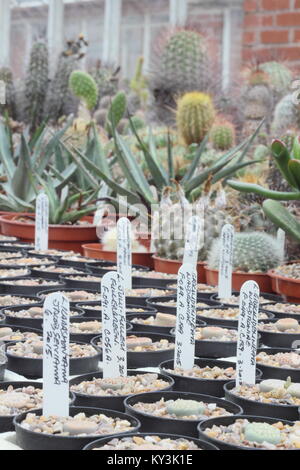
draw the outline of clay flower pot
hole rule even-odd
[[[49,248],[65,250],[72,250],[82,254],[82,244],[89,242],[94,242],[98,240],[96,232],[96,227],[88,224],[88,219],[83,217],[83,220],[87,222],[87,225],[49,225]],[[34,221],[30,222],[23,222],[17,219],[21,216],[25,216],[28,214],[18,214],[18,216],[12,214],[8,215],[0,216],[0,224],[3,235],[12,236],[19,238],[23,241],[29,243],[34,242],[35,236],[35,225]],[[29,215],[34,218],[34,213]]]
[[[84,256],[109,261],[116,262],[116,252],[114,251],[104,250],[102,245],[99,243],[93,243],[82,245],[82,247]],[[132,252],[132,263],[136,265],[145,266],[153,268],[153,264],[152,253],[148,251],[149,252]]]
[[[175,274],[177,275],[179,270],[182,265],[182,261],[164,259],[156,256],[153,256],[154,264],[154,270],[160,272],[170,274]],[[198,262],[197,267],[198,283],[206,283],[206,275],[205,270],[204,268],[206,263],[204,262]]]
[[[295,303],[300,303],[300,280],[289,278],[285,276],[281,276],[273,270],[269,270],[268,274],[271,280],[272,289],[277,293],[284,296],[288,302]]]
[[[249,280],[256,281],[259,286],[261,292],[268,293],[272,293],[273,291],[272,286],[271,279],[268,273],[252,273],[236,272],[232,272],[232,286],[233,290],[239,291],[244,283]],[[206,266],[205,268],[206,276],[206,281],[208,285],[218,286],[218,270],[211,269]]]

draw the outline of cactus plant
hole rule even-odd
[[[246,424],[244,431],[245,440],[252,442],[261,443],[266,442],[275,445],[279,444],[281,440],[281,433],[279,429],[267,423],[254,422]]]
[[[167,403],[166,408],[168,413],[172,415],[177,415],[175,416],[179,418],[185,416],[197,415],[201,415],[205,412],[205,407],[203,403],[192,400],[178,399]]]
[[[285,133],[288,129],[299,126],[300,122],[300,115],[298,107],[293,100],[293,94],[288,94],[281,99],[277,104],[274,111],[274,115],[272,124],[271,129],[274,135],[281,135]]]
[[[109,133],[112,134],[112,126],[116,126],[116,128],[124,116],[126,111],[127,102],[126,98],[126,94],[122,91],[121,91],[112,99],[110,107],[107,114],[106,124],[106,128]]]
[[[186,144],[190,145],[194,143],[201,143],[204,138],[209,131],[215,119],[215,110],[210,96],[201,92],[191,92],[184,95],[178,100],[177,111],[177,124],[179,132]]]
[[[83,99],[86,105],[89,110],[93,109],[96,105],[98,96],[98,92],[97,85],[95,81],[92,76],[87,73],[80,70],[74,70],[71,74],[69,78],[69,87],[75,96],[81,99]]]
[[[16,120],[16,109],[15,94],[15,90],[12,73],[10,69],[6,67],[0,67],[0,81],[3,81],[5,84],[5,105],[0,104],[0,113],[3,115],[6,111],[10,117]]]
[[[230,122],[226,120],[218,120],[212,127],[210,133],[210,138],[214,148],[218,150],[228,150],[234,145],[235,141],[235,130],[234,125]]]
[[[275,96],[277,99],[288,93],[293,77],[291,70],[285,65],[279,62],[275,61],[271,61],[260,64],[259,69],[266,73],[268,75],[270,84],[276,95]]]
[[[109,67],[101,65],[100,61],[96,67],[90,70],[90,74],[94,79],[97,85],[98,91],[98,98],[97,105],[101,108],[105,107],[100,102],[104,97],[108,97],[108,103],[107,107],[110,105],[111,97],[117,93],[119,80],[118,74],[120,69],[118,67],[115,71]]]
[[[244,233],[236,233],[234,237],[233,267],[234,271],[251,272],[266,272],[271,269],[280,265],[283,261],[279,244],[276,238],[262,232],[246,232]],[[208,260],[208,264],[211,269],[218,269],[219,265],[220,249],[220,241],[219,239],[214,242],[209,254]]]
[[[35,130],[43,121],[43,114],[49,78],[48,75],[48,50],[46,45],[42,42],[38,42],[33,45],[30,56],[30,60],[25,81],[25,122],[30,125],[31,130]]]
[[[176,98],[186,92],[196,90],[207,91],[211,83],[210,78],[208,52],[207,54],[205,41],[202,35],[194,31],[184,30],[180,29],[169,34],[163,42],[163,46],[156,53],[150,76],[150,90],[153,96],[154,108],[159,121],[168,124],[174,120],[170,108],[175,107],[176,103]]]

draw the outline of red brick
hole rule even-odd
[[[245,0],[244,5],[244,11],[247,12],[256,11],[258,6],[257,4],[257,0]]]
[[[295,0],[295,4],[294,7],[296,8],[300,8],[300,0]]]
[[[290,46],[292,47],[282,47],[278,48],[278,51],[277,51],[282,61],[283,60],[290,60],[295,61],[300,59],[300,47],[296,47]]]
[[[251,31],[247,31],[249,32],[244,32],[243,39],[243,43],[246,44],[251,44],[255,42],[255,32]]]
[[[290,0],[262,0],[262,8],[266,10],[273,10],[271,11],[278,10],[289,9],[290,7]]]
[[[294,42],[300,42],[300,30],[295,30],[294,33]]]
[[[262,16],[257,14],[246,14],[245,18],[244,19],[244,27],[247,28],[256,27],[261,25],[261,22]]]
[[[300,13],[296,13],[295,12],[291,13],[286,13],[278,14],[276,18],[276,22],[278,26],[299,26],[300,24]]]
[[[262,16],[262,26],[273,26],[274,22],[274,15],[266,15]]]
[[[261,42],[267,44],[281,43],[285,43],[288,42],[289,38],[289,31],[285,30],[283,31],[274,30],[270,31],[265,31],[261,32]]]

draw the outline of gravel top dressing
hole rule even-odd
[[[281,352],[274,354],[269,354],[266,352],[261,352],[256,356],[256,360],[258,364],[262,364],[268,366],[282,368],[300,369],[300,355],[295,352]]]
[[[238,320],[239,314],[239,308],[238,308],[232,307],[234,308],[228,308],[224,309],[214,308],[209,309],[198,312],[198,314],[204,317],[221,319],[230,320]],[[268,318],[267,314],[263,313],[264,312],[259,312],[259,319],[266,319]]]
[[[237,342],[238,334],[237,330],[213,326],[208,326],[206,327],[197,327],[195,333],[195,339],[198,341],[208,341],[233,342]]]
[[[53,260],[46,258],[22,257],[24,258],[10,259],[12,258],[4,259],[0,259],[0,266],[11,265],[18,265],[22,266],[39,265],[52,264],[56,263]]]
[[[12,310],[6,309],[4,310],[4,314],[11,317],[20,318],[37,318],[42,319],[43,317],[43,307],[35,306],[36,307],[32,307],[22,310]],[[77,311],[74,311],[70,310],[70,317],[79,315]],[[28,303],[30,302],[25,302]]]
[[[126,340],[127,348],[128,352],[142,352],[159,351],[171,349],[175,349],[175,344],[171,342],[164,338],[158,341],[153,341],[151,338],[132,335],[127,337],[127,342]],[[102,343],[100,341],[97,345],[102,348]]]
[[[0,416],[12,416],[38,408],[42,407],[43,397],[43,392],[42,388],[36,388],[33,386],[28,386],[18,387],[14,388],[13,385],[9,385],[6,390],[0,390]]]
[[[274,333],[295,334],[300,334],[300,325],[297,320],[290,318],[283,318],[285,319],[280,319],[277,321],[273,323],[272,322],[268,323],[259,323],[257,328],[261,331],[271,332]]]
[[[266,305],[264,306],[264,310],[268,310],[273,312],[286,313],[295,314],[299,314],[300,316],[300,304],[280,303],[276,303],[274,304]]]
[[[137,451],[148,450],[152,451],[157,450],[176,450],[180,451],[195,450],[201,450],[193,441],[183,438],[165,438],[153,435],[140,437],[140,435],[121,438],[115,438],[111,440],[107,443],[100,447],[94,447],[93,450],[130,450]]]
[[[176,316],[174,315],[161,313],[157,313],[154,315],[150,316],[146,318],[141,318],[137,317],[130,320],[133,324],[148,325],[153,326],[170,327],[175,327],[176,325]]]
[[[33,300],[35,299],[20,296],[8,295],[2,295],[4,296],[0,296],[0,307],[11,306],[28,305],[28,304],[37,303],[39,302],[39,299]]]
[[[21,269],[0,269],[0,279],[3,278],[17,277],[21,276],[25,276],[29,274],[30,272],[29,270],[25,268],[26,269],[19,268]]]
[[[20,342],[13,345],[7,347],[7,352],[12,355],[19,357],[35,359],[43,359],[43,341],[34,339],[30,339],[24,342]],[[96,355],[97,351],[92,346],[88,344],[84,344],[70,343],[70,347],[69,354],[70,358],[75,358],[90,357]]]
[[[287,381],[271,379],[261,381],[259,384],[253,385],[247,385],[245,384],[234,388],[230,390],[231,393],[240,397],[262,403],[299,406],[300,404],[300,383],[292,383],[288,379]]]
[[[291,263],[293,264],[289,264],[281,266],[276,269],[275,268],[275,273],[281,276],[297,280],[300,280],[300,263]]]
[[[38,339],[39,337],[40,336],[36,333],[32,332],[21,332],[19,331],[17,325],[13,330],[13,328],[6,326],[2,326],[4,327],[0,327],[0,341],[6,341],[4,342],[13,341],[23,341],[29,339]]]
[[[82,290],[64,291],[60,291],[60,290],[56,292],[59,293],[65,296],[69,299],[70,302],[95,301],[99,301],[100,303],[101,297],[100,293],[95,293],[89,292]],[[45,298],[48,294],[41,293],[41,298]]]
[[[205,367],[199,367],[198,365],[194,365],[193,368],[184,370],[184,369],[177,367],[174,369],[167,369],[164,371],[168,372],[185,377],[214,380],[228,380],[236,378],[236,371],[234,367],[229,367],[225,369],[216,366],[212,367],[207,366]]]
[[[72,322],[70,325],[70,333],[73,334],[95,334],[95,336],[101,333],[102,329],[102,324],[101,322],[97,320],[92,320],[94,321],[76,322]]]

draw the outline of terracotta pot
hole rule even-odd
[[[101,243],[93,243],[91,244],[87,244],[82,246],[84,256],[108,261],[116,262],[116,252],[114,251],[103,250]],[[147,252],[145,253],[132,253],[132,264],[150,267],[153,270],[153,264],[152,253]]]
[[[23,215],[31,216],[34,214],[32,213],[25,213],[4,211],[0,211],[0,219],[3,216],[7,216],[5,215],[16,217]],[[2,225],[0,220],[0,234],[3,234],[2,229]]]
[[[155,271],[170,274],[178,274],[178,269],[182,266],[182,262],[175,260],[171,260],[160,258],[156,256],[153,256],[154,262],[154,267]],[[206,283],[206,276],[204,267],[206,263],[204,262],[198,262],[197,265],[198,283]]]
[[[278,274],[273,270],[271,270],[267,273],[270,277],[273,290],[277,293],[283,295],[288,302],[296,303],[300,303],[300,280],[285,277]]]
[[[82,245],[87,242],[95,242],[97,239],[96,230],[95,226],[89,225],[49,225],[49,248],[67,250],[72,250],[82,254]],[[0,216],[0,224],[4,235],[10,236],[14,236],[25,242],[31,243],[34,242],[35,234],[35,223],[25,223],[18,220],[15,215],[12,214],[8,215]],[[19,217],[27,214],[18,214]],[[82,220],[88,221],[85,217]],[[34,214],[29,214],[33,217],[34,217]]]
[[[261,292],[268,293],[273,293],[271,279],[267,273],[252,273],[232,272],[232,286],[233,290],[239,291],[244,283],[249,280],[256,281],[259,286]],[[209,269],[208,267],[205,267],[206,275],[206,281],[208,285],[217,286],[218,284],[218,270]]]

